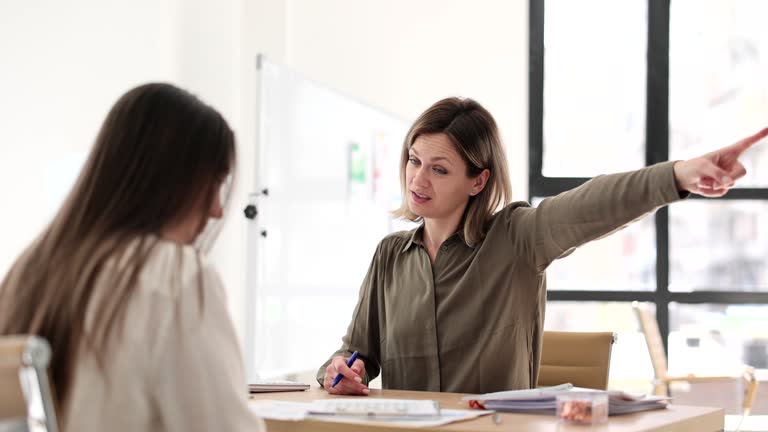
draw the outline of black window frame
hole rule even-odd
[[[666,206],[655,212],[656,250],[656,291],[594,291],[548,290],[547,301],[583,301],[624,302],[641,301],[655,304],[657,319],[665,350],[668,356],[669,318],[669,304],[673,302],[688,304],[719,303],[728,304],[759,304],[768,305],[768,292],[715,291],[669,292],[669,213]],[[648,8],[646,91],[646,137],[645,162],[647,166],[669,159],[669,54],[670,0],[647,0]],[[545,0],[529,0],[529,198],[553,196],[583,184],[589,178],[559,177],[546,177],[542,175],[543,155],[544,46]],[[737,188],[718,198],[706,198],[693,194],[688,199],[729,200],[768,200],[768,188]],[[610,172],[610,167],[606,167],[606,172]]]

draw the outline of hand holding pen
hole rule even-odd
[[[365,369],[363,360],[358,358],[358,352],[356,351],[348,358],[341,356],[335,356],[327,367],[323,382],[323,387],[331,394],[344,395],[368,395],[369,391],[368,387],[362,383],[362,377]]]

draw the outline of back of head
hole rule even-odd
[[[132,89],[120,98],[108,115],[97,138],[94,148],[79,180],[63,211],[80,222],[83,229],[90,230],[96,227],[107,232],[156,233],[164,226],[186,215],[199,205],[195,198],[210,197],[217,181],[221,181],[229,172],[234,160],[234,140],[232,132],[220,114],[187,92],[168,84],[148,84]]]
[[[28,333],[43,336],[51,343],[53,354],[51,364],[53,382],[59,402],[66,400],[79,343],[84,342],[98,353],[116,319],[123,310],[146,258],[163,229],[192,214],[198,215],[200,230],[207,221],[207,211],[222,181],[233,169],[235,157],[234,135],[221,114],[191,94],[170,84],[153,83],[137,87],[124,94],[111,109],[104,122],[89,156],[71,192],[51,223],[14,264],[0,286],[0,334]],[[94,284],[107,260],[117,258],[124,264],[111,285],[109,295],[98,297],[99,305],[92,305]],[[96,311],[92,332],[84,339],[84,321],[86,307]]]
[[[508,204],[511,200],[511,189],[506,156],[496,123],[491,114],[484,107],[474,100],[467,98],[450,97],[437,102],[421,114],[414,123],[406,136],[402,150],[400,168],[401,186],[403,197],[408,195],[405,173],[409,158],[409,149],[420,135],[444,133],[450,140],[467,165],[467,176],[472,177],[479,175],[484,169],[488,169],[490,174],[486,187],[478,194],[471,197],[464,214],[461,228],[468,244],[476,244],[484,238],[487,223],[500,206]],[[405,200],[401,207],[393,215],[415,221],[421,219],[409,210]]]

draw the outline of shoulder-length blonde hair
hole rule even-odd
[[[0,285],[0,334],[35,334],[46,338],[52,346],[51,372],[57,406],[64,405],[71,389],[78,351],[82,345],[94,352],[99,363],[104,366],[104,348],[125,310],[142,268],[163,230],[193,214],[199,214],[200,229],[204,226],[219,185],[234,167],[235,155],[234,133],[220,114],[188,92],[169,84],[153,83],[134,88],[120,98],[107,115],[88,158],[71,192],[50,224],[16,261]],[[94,291],[97,279],[107,277],[106,284],[111,290],[105,295],[99,295]],[[120,264],[119,272],[102,272],[110,259],[116,259]],[[92,325],[85,329],[86,310],[94,312]]]
[[[403,198],[408,195],[408,185],[406,185],[406,169],[409,159],[409,150],[419,136],[427,134],[443,133],[450,139],[467,165],[467,177],[476,177],[485,169],[489,170],[490,176],[484,189],[478,194],[471,197],[463,215],[461,228],[466,244],[475,245],[485,238],[487,224],[497,210],[511,202],[511,187],[504,147],[501,141],[496,123],[491,114],[477,102],[468,98],[450,97],[437,102],[420,115],[411,127],[404,141],[401,157],[400,172],[401,189]],[[413,213],[404,198],[401,207],[393,212],[394,217],[400,217],[413,221],[420,221],[421,217]]]

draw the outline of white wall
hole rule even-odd
[[[236,29],[236,46],[233,52],[235,60],[232,65],[232,115],[228,118],[236,132],[238,143],[238,162],[235,187],[227,213],[224,227],[212,252],[229,294],[230,311],[237,330],[242,337],[245,325],[246,253],[247,225],[242,210],[248,201],[248,193],[255,189],[256,133],[256,55],[260,53],[279,61],[283,59],[285,50],[285,6],[282,0],[240,0],[231,11],[229,26]],[[214,87],[215,83],[201,80],[200,85]],[[200,58],[201,63],[205,61],[204,53]],[[215,13],[216,8],[212,8],[211,13]]]
[[[515,199],[527,197],[527,0],[486,0],[479,2],[436,0],[385,0],[361,2],[354,0],[180,0],[119,2],[115,0],[83,0],[63,2],[52,0],[0,1],[0,201],[4,207],[0,227],[0,274],[4,274],[12,261],[53,215],[63,189],[57,173],[75,165],[91,144],[107,110],[120,94],[134,85],[151,80],[170,81],[187,88],[223,112],[235,130],[239,140],[238,184],[225,227],[213,254],[230,293],[230,305],[238,330],[242,331],[245,284],[245,249],[246,223],[240,213],[254,182],[255,55],[261,53],[333,88],[401,116],[412,118],[439,99],[452,94],[477,98],[495,115],[508,147]]]
[[[0,275],[4,273],[18,254],[51,218],[72,176],[66,172],[77,167],[91,144],[111,104],[129,87],[150,80],[170,80],[176,75],[178,52],[176,48],[175,15],[172,4],[145,0],[129,2],[91,0],[62,2],[61,1],[0,1],[0,200],[3,209],[0,226]]]
[[[0,276],[4,274],[21,251],[50,220],[70,186],[108,110],[120,95],[133,86],[150,81],[168,81],[187,88],[221,111],[230,122],[239,137],[248,136],[249,123],[243,128],[241,118],[254,116],[248,110],[254,98],[241,96],[252,90],[253,67],[248,58],[256,52],[269,52],[279,58],[279,45],[272,43],[282,39],[283,6],[277,1],[204,0],[123,1],[109,0],[84,0],[61,2],[53,0],[0,2],[0,202],[4,203],[0,226]],[[231,304],[240,305],[244,282],[244,246],[238,233],[240,219],[231,217],[214,252],[226,282],[231,288]],[[239,152],[243,167],[253,152],[242,139]],[[249,170],[241,169],[240,183],[249,182]],[[239,307],[232,307],[238,321],[242,318]],[[244,198],[235,196],[234,203],[244,202]]]

